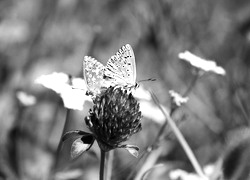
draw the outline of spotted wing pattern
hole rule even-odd
[[[135,86],[136,76],[136,69],[135,58],[134,53],[132,47],[128,44],[121,47],[116,54],[111,57],[108,61],[106,66],[104,70],[104,74],[106,78],[106,80],[111,82],[112,85],[127,86]]]
[[[107,82],[104,79],[104,70],[105,68],[103,64],[99,62],[95,59],[89,56],[85,56],[84,58],[83,65],[83,74],[86,85],[90,94],[95,96],[96,95],[100,93],[102,88],[107,86]]]

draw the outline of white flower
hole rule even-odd
[[[217,66],[216,62],[203,59],[193,54],[188,51],[184,51],[186,52],[179,53],[179,58],[190,63],[193,66],[206,72],[213,72],[217,74],[224,75],[226,74],[226,72],[222,67],[218,66]]]
[[[187,102],[189,98],[187,97],[183,97],[178,93],[173,90],[170,90],[169,93],[172,101],[176,106],[180,106],[184,103],[188,103]]]
[[[207,180],[209,179],[205,177],[201,177],[196,174],[192,173],[189,173],[185,171],[180,169],[176,169],[176,170],[171,171],[169,174],[170,179],[173,180]]]
[[[19,100],[22,105],[27,106],[31,106],[35,104],[36,104],[37,100],[36,97],[30,94],[25,93],[27,92],[22,91],[18,91],[16,94],[17,99]]]
[[[207,165],[203,168],[204,174],[205,172],[205,177],[200,177],[198,174],[194,173],[190,173],[180,169],[177,169],[170,171],[169,176],[171,180],[178,180],[176,179],[181,180],[209,180],[209,177],[215,176],[213,175],[215,174],[217,170],[216,168],[216,164],[209,164]]]
[[[140,110],[142,113],[143,117],[145,117],[152,120],[153,121],[159,124],[163,124],[165,121],[166,120],[164,115],[161,110],[157,107],[156,108],[155,104],[149,101],[140,101]],[[168,112],[170,111],[164,107],[164,109]]]
[[[47,75],[43,75],[39,77],[35,80],[35,83],[40,84],[46,87],[47,88],[51,89],[60,95],[63,100],[64,104],[65,107],[71,109],[82,110],[85,102],[88,101],[92,102],[91,98],[85,94],[87,89],[84,80],[80,78],[72,78],[68,75],[64,73],[59,73],[55,72]]]
[[[138,88],[137,87],[133,94],[135,98],[140,99],[138,100],[142,100],[151,101],[152,100],[151,95],[148,90],[147,90],[144,88],[143,87],[141,84]]]

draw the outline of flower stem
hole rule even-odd
[[[244,107],[242,100],[240,98],[238,91],[237,90],[239,89],[237,89],[235,95],[236,93],[235,97],[236,95],[236,99],[238,102],[240,107],[240,111],[241,110],[246,123],[248,126],[250,125],[249,122],[248,114],[245,108]]]
[[[114,151],[112,150],[107,153],[107,158],[106,156],[107,159],[106,160],[107,164],[106,162],[106,169],[105,167],[106,171],[106,180],[111,180],[112,174],[113,161],[114,155]]]
[[[198,80],[202,75],[203,74],[199,71],[198,70],[195,74],[195,75],[190,83],[188,87],[185,91],[182,96],[185,97],[189,94],[195,85]],[[173,106],[175,107],[171,107],[170,112],[170,113],[171,118],[173,114],[178,107],[179,106]]]
[[[104,176],[105,160],[105,155],[106,155],[105,151],[101,150],[101,158],[100,167],[99,180],[104,180],[105,179]]]
[[[197,81],[201,75],[201,74],[198,70],[198,73],[197,71],[191,82],[186,90],[183,94],[182,96],[184,97],[188,95],[191,91],[195,85]]]
[[[156,96],[151,92],[151,94],[155,102],[162,112],[166,118],[166,119],[168,123],[172,129],[177,138],[184,150],[190,161],[198,175],[203,178],[207,178],[206,177],[203,172],[202,169],[193,153],[190,147],[183,136],[180,131],[177,127],[173,120],[160,104]]]
[[[158,133],[152,146],[151,147],[152,149],[156,148],[154,147],[158,145],[156,144],[158,144],[161,137],[164,132],[165,129],[168,123],[168,121],[165,121],[163,125],[161,127]],[[197,72],[192,80],[190,84],[186,90],[183,95],[183,97],[187,96],[189,94],[196,83],[199,77],[200,77],[198,72]],[[175,108],[171,108],[169,115],[170,113],[170,117],[172,117],[173,114],[177,108],[177,107]]]
[[[156,136],[155,140],[154,140],[152,145],[147,148],[147,150],[144,155],[145,159],[144,165],[143,166],[137,174],[137,179],[141,179],[141,176],[143,169],[146,169],[145,164],[149,164],[146,162],[149,160],[150,156],[151,153],[152,155],[152,151],[156,149],[158,146],[160,140],[165,131],[166,128],[169,122],[168,123],[167,119],[161,127]],[[202,74],[198,71],[197,71],[194,76],[188,87],[183,94],[183,97],[187,96],[191,91],[195,85],[197,81],[201,76]],[[173,114],[178,107],[170,107],[170,111],[169,115],[171,118]],[[151,92],[152,98],[153,96]],[[160,104],[157,105],[161,106]],[[152,156],[154,156],[153,154]]]
[[[64,133],[65,133],[70,121],[69,119],[70,115],[70,109],[66,109],[66,115],[64,125],[62,132],[62,134],[60,138],[59,144],[58,144],[56,153],[54,161],[54,163],[53,167],[51,171],[52,174],[56,172],[55,171],[58,169],[60,158],[59,160],[60,156],[60,152],[62,147],[62,137]]]

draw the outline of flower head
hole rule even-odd
[[[92,133],[95,137],[100,147],[104,151],[108,151],[112,149],[119,148],[131,148],[131,145],[121,145],[121,143],[129,139],[130,136],[140,131],[141,129],[141,125],[140,121],[142,117],[139,108],[139,104],[133,95],[120,87],[109,87],[106,91],[102,92],[94,101],[94,105],[93,110],[90,110],[89,116],[85,118],[86,123]]]
[[[170,90],[169,93],[171,98],[171,102],[173,105],[171,106],[178,107],[182,105],[182,104],[187,103],[188,99],[188,97],[183,97],[178,93],[173,90]]]

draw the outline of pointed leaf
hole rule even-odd
[[[120,148],[124,148],[132,155],[137,158],[138,158],[139,154],[139,147],[138,147],[134,145],[123,145],[121,146],[120,147]]]
[[[70,138],[76,138],[80,136],[83,136],[90,135],[92,134],[79,130],[75,130],[73,131],[69,131],[64,134],[62,138],[62,141],[64,141]]]
[[[72,144],[71,149],[71,158],[74,159],[78,157],[83,153],[89,150],[93,144],[95,139],[92,135],[86,135],[88,136],[84,136],[75,140]]]

